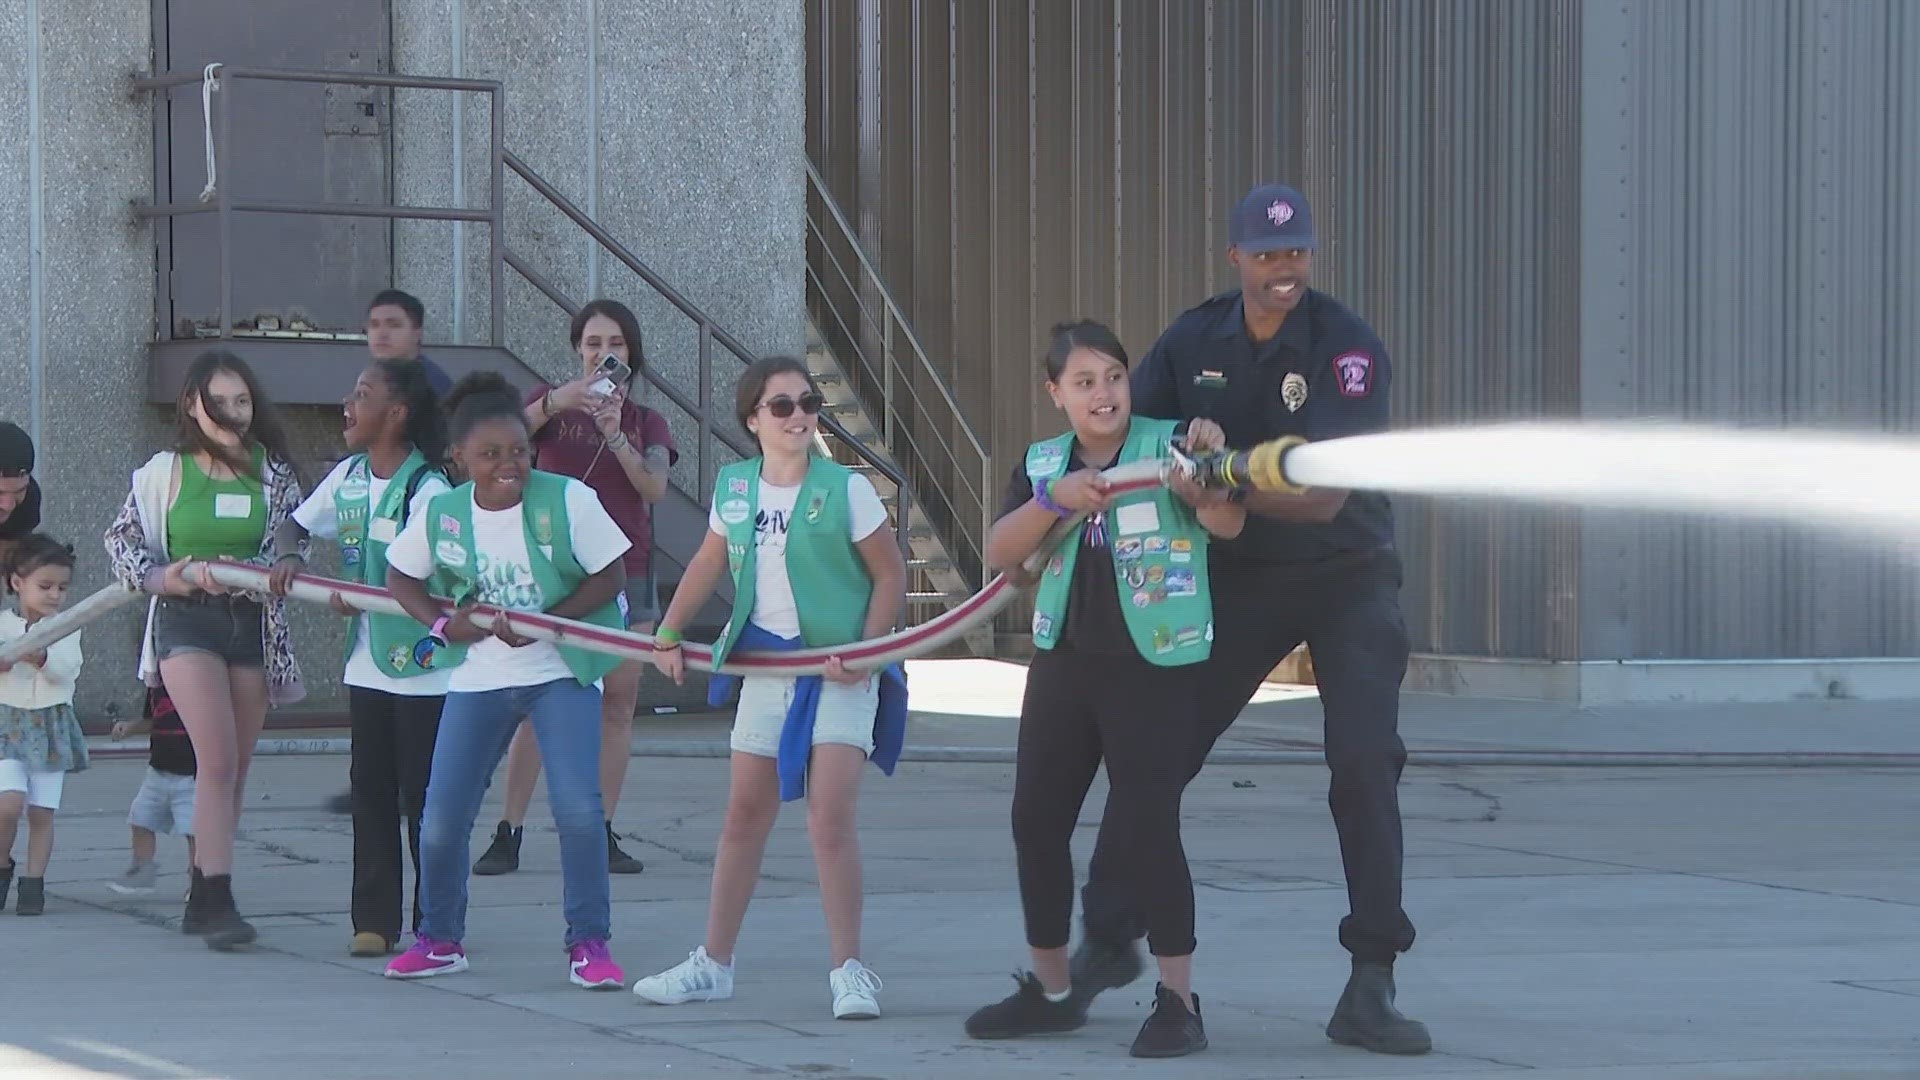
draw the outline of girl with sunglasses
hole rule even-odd
[[[685,677],[680,631],[708,601],[722,573],[730,573],[736,597],[730,619],[713,651],[717,665],[736,647],[756,651],[841,646],[894,630],[904,608],[906,568],[883,504],[868,479],[813,452],[822,398],[804,364],[790,357],[768,357],[751,365],[737,387],[738,420],[760,445],[762,455],[724,468],[719,474],[704,542],[689,564],[657,631],[654,664],[677,683]],[[755,676],[740,680],[732,747],[729,803],[717,849],[706,941],[679,965],[635,983],[635,995],[661,1005],[729,999],[733,993],[734,947],[758,878],[765,845],[783,801],[806,796],[809,825],[835,966],[828,973],[833,1015],[840,1019],[876,1019],[881,981],[859,958],[863,879],[855,827],[859,780],[868,759],[890,774],[898,757],[906,713],[904,678],[896,668],[880,674],[849,670],[836,656],[824,677]],[[733,679],[710,681],[709,701],[723,705]]]

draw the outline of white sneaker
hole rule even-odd
[[[155,863],[150,862],[136,862],[115,879],[107,883],[108,888],[120,895],[147,896],[155,893],[157,869]]]
[[[727,1000],[733,996],[733,969],[731,965],[724,966],[713,960],[702,946],[695,949],[685,961],[663,972],[637,981],[633,988],[635,995],[649,1002],[665,1005],[676,1005],[690,1002]]]
[[[829,977],[833,998],[833,1012],[836,1019],[857,1020],[878,1018],[881,1013],[876,994],[884,987],[879,976],[856,959],[849,959],[842,966],[831,971]]]

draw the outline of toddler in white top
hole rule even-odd
[[[81,665],[80,634],[76,632],[15,660],[0,659],[0,851],[7,859],[0,871],[0,907],[4,904],[17,867],[11,853],[23,813],[29,824],[26,872],[20,876],[16,913],[25,916],[44,913],[44,875],[52,850],[54,813],[59,808],[65,773],[87,769],[89,758],[84,736],[72,706],[74,687]],[[72,548],[36,533],[14,546],[5,568],[8,583],[17,600],[16,610],[0,611],[0,647],[25,635],[32,626],[64,608],[75,562]]]

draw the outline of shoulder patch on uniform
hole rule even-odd
[[[1335,357],[1332,362],[1337,377],[1339,393],[1350,398],[1366,397],[1371,391],[1373,359],[1369,354],[1362,352],[1346,352]]]

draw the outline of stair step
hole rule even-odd
[[[815,383],[820,386],[841,385],[846,381],[839,372],[834,370],[826,370],[824,371],[814,371],[810,373]]]

